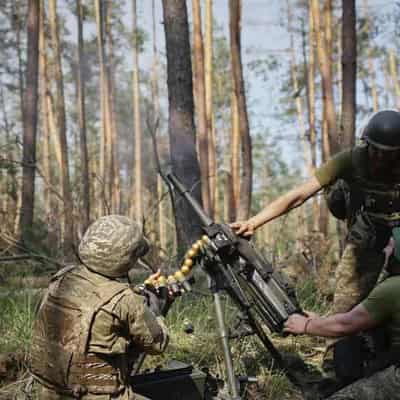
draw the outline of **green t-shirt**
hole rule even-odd
[[[384,324],[390,337],[391,346],[393,346],[400,349],[400,278],[399,274],[394,276],[390,276],[372,290],[368,296],[362,303],[368,312],[371,318],[379,324]]]
[[[315,171],[315,175],[322,187],[324,187],[333,183],[338,179],[344,179],[349,178],[352,174],[353,170],[352,159],[352,149],[347,149],[337,154],[321,166]]]
[[[360,145],[338,153],[315,170],[315,175],[322,187],[332,184],[339,179],[343,179],[351,184],[354,178],[361,176],[368,179],[368,181],[373,182],[375,181],[378,184],[387,184],[391,185],[395,183],[400,184],[400,162],[394,169],[393,165],[389,173],[370,170],[369,166],[367,145]]]

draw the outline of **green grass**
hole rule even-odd
[[[23,291],[11,291],[4,297],[0,297],[0,352],[3,353],[15,351],[28,351],[31,336],[32,326],[34,319],[38,298],[37,294],[22,290]]]
[[[301,306],[305,310],[312,311],[321,314],[327,313],[329,307],[329,303],[327,299],[319,290],[314,280],[309,279],[303,282],[296,287],[296,292],[297,298]]]
[[[203,296],[188,294],[175,301],[167,317],[167,323],[170,333],[170,343],[166,351],[162,356],[154,357],[147,357],[143,369],[150,368],[164,364],[166,360],[175,359],[192,364],[199,368],[208,367],[213,374],[224,378],[224,363],[215,316],[213,300],[211,295]],[[272,367],[273,363],[269,354],[257,338],[253,336],[230,342],[236,373],[242,375],[256,376],[259,384],[257,388],[248,387],[248,398],[269,400],[276,399],[298,399],[298,393],[284,375]],[[32,326],[39,296],[31,291],[16,289],[0,299],[0,353],[7,353],[17,351],[28,352]],[[327,310],[328,303],[318,291],[313,281],[308,281],[297,287],[297,295],[303,308],[322,313]],[[294,337],[280,338],[276,336],[272,336],[273,341],[282,351],[299,353],[308,356],[316,346],[322,347],[323,343],[314,338],[302,337]],[[237,311],[229,299],[223,296],[222,303],[228,326],[234,321]],[[188,334],[183,332],[189,323],[194,326],[194,334]]]

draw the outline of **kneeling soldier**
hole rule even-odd
[[[286,322],[284,330],[289,333],[304,334],[326,337],[337,337],[353,335],[378,326],[384,328],[389,342],[389,349],[382,353],[383,359],[378,355],[372,362],[380,361],[376,364],[382,369],[372,374],[376,368],[367,371],[366,377],[351,384],[331,396],[328,400],[400,400],[400,371],[399,367],[400,355],[400,227],[392,230],[395,244],[394,255],[390,260],[388,269],[389,274],[387,278],[376,286],[362,302],[346,313],[339,313],[326,317],[321,317],[311,313],[307,316],[296,314],[291,315]],[[356,348],[349,348],[350,353],[356,352]],[[351,358],[355,355],[349,354]]]
[[[98,400],[113,399],[125,400],[142,398],[135,394],[129,384],[129,379],[133,365],[141,353],[158,354],[163,352],[168,342],[168,335],[162,316],[156,316],[144,302],[144,297],[134,293],[127,280],[127,273],[148,250],[148,244],[139,225],[125,216],[111,215],[99,219],[90,226],[79,245],[80,264],[66,267],[57,273],[52,279],[40,307],[37,320],[34,326],[31,353],[31,371],[40,388],[40,399],[94,399]]]

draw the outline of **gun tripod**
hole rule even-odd
[[[230,335],[226,326],[221,301],[221,291],[228,289],[229,296],[229,290],[220,279],[215,280],[208,274],[209,288],[213,295],[216,316],[223,352],[226,375],[227,392],[218,394],[217,399],[226,400],[241,400],[241,383],[248,382],[256,382],[256,379],[252,377],[241,377],[241,379],[235,375],[229,341],[230,339],[254,334],[258,337],[277,363],[278,366],[283,370],[290,381],[296,386],[300,388],[301,386],[296,378],[290,371],[280,353],[269,339],[256,314],[252,308],[243,304],[241,308],[244,318],[241,319],[240,324],[245,324],[247,328],[234,335]]]
[[[220,295],[220,289],[216,288],[213,289],[211,285],[210,285],[213,292],[214,303],[217,321],[220,334],[220,337],[223,349],[225,367],[227,376],[228,394],[224,395],[223,399],[230,400],[240,400],[238,382],[234,372],[233,366],[232,355],[230,349],[229,342],[229,338],[225,323],[221,302]]]
[[[221,292],[223,289],[210,277],[208,277],[210,289],[213,295],[214,304],[217,322],[223,351],[226,374],[226,382],[228,390],[218,394],[217,399],[226,400],[241,400],[240,389],[241,381],[243,381],[243,376],[241,380],[235,374],[233,364],[232,356],[229,343],[230,336],[226,326],[221,301]],[[246,382],[252,381],[256,382],[255,378],[245,377]]]

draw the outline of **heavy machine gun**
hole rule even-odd
[[[240,398],[237,376],[235,376],[229,342],[232,337],[254,334],[258,337],[270,353],[278,365],[285,373],[292,383],[301,389],[301,385],[289,369],[285,361],[268,336],[271,332],[282,333],[283,324],[292,313],[302,313],[301,309],[296,299],[295,293],[279,272],[273,270],[272,265],[266,261],[249,241],[235,234],[228,225],[215,223],[206,214],[197,201],[173,173],[167,173],[164,178],[170,189],[182,196],[198,216],[204,234],[200,240],[193,245],[186,258],[180,271],[167,278],[163,278],[158,282],[147,282],[148,285],[161,286],[166,284],[171,286],[173,290],[177,290],[177,285],[189,292],[193,279],[192,266],[199,263],[209,278],[210,288],[213,294],[216,313],[224,354],[228,388],[228,393],[224,398],[236,400]],[[240,326],[233,335],[228,332],[225,323],[221,303],[220,295],[222,291],[226,292],[240,310]]]

